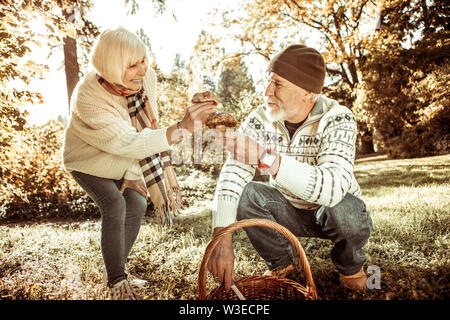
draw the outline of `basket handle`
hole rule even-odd
[[[198,280],[198,288],[199,294],[198,296],[200,300],[206,300],[206,278],[207,264],[214,249],[224,236],[237,230],[245,227],[258,226],[268,227],[277,231],[284,235],[291,243],[293,245],[299,256],[300,260],[306,280],[307,288],[307,298],[317,299],[317,294],[315,285],[312,276],[309,264],[305,253],[299,241],[288,229],[277,223],[267,219],[245,219],[234,223],[224,228],[211,240],[206,249],[200,268]]]

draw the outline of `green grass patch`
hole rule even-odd
[[[358,293],[339,288],[338,275],[330,259],[331,242],[323,239],[300,239],[307,254],[319,295],[323,299],[413,299],[411,300],[449,299],[450,235],[450,155],[425,158],[400,160],[388,160],[381,158],[361,159],[356,162],[355,173],[363,191],[363,199],[366,203],[373,219],[374,228],[365,249],[368,259],[365,267],[376,264],[381,270],[381,288]],[[26,223],[11,223],[0,225],[0,299],[104,299],[105,287],[102,281],[103,265],[99,242],[100,232],[100,220],[93,219],[81,221],[54,221]],[[150,286],[141,292],[144,299],[195,299],[197,295],[197,284],[198,270],[211,234],[211,203],[216,181],[206,174],[196,171],[194,176],[180,179],[188,206],[170,229],[159,229],[151,218],[146,217],[127,264],[130,272],[149,281]],[[242,229],[234,234],[236,277],[261,274],[265,271],[265,264],[252,247]],[[208,275],[207,288],[211,290],[219,284]],[[295,280],[305,284],[301,273]]]

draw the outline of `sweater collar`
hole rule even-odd
[[[323,113],[323,100],[322,95],[319,95],[318,99],[315,104],[313,108],[310,113],[309,117],[307,118],[310,118],[314,116],[319,115]]]

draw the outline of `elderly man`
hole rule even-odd
[[[253,218],[270,219],[286,227],[298,237],[317,237],[331,240],[334,244],[330,257],[339,272],[341,285],[351,289],[363,289],[367,287],[367,277],[362,267],[366,259],[363,247],[369,238],[372,222],[364,202],[359,198],[361,191],[353,173],[357,130],[355,117],[348,108],[320,94],[325,76],[325,62],[319,51],[302,45],[293,45],[282,51],[271,60],[268,70],[270,77],[265,93],[266,105],[258,108],[250,114],[237,133],[227,135],[227,147],[230,155],[222,169],[215,193],[212,224],[214,234],[237,220]],[[265,261],[268,268],[266,274],[285,276],[298,262],[298,256],[289,241],[272,229],[251,226],[245,230],[252,244]],[[208,270],[223,283],[227,291],[234,276],[234,253],[231,235],[222,240],[213,252],[208,265]],[[269,185],[252,181],[257,167],[271,175]]]

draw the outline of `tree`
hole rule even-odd
[[[180,56],[178,53],[175,58],[173,67],[170,74],[166,75],[160,70],[155,61],[152,66],[157,75],[157,101],[159,113],[159,119],[160,127],[171,125],[177,120],[182,119],[188,106],[190,105],[190,100],[188,92],[189,84],[188,86],[186,75],[188,73],[187,68],[184,62],[180,60]]]
[[[210,89],[214,89],[214,79],[221,63],[226,57],[224,49],[219,46],[220,38],[202,29],[194,46],[194,52],[190,59],[189,64],[191,73],[190,76],[190,93],[193,94],[204,89],[205,84]]]
[[[235,37],[253,51],[263,56],[268,60],[281,48],[290,43],[296,43],[305,38],[307,33],[312,31],[311,35],[318,36],[315,46],[324,56],[327,63],[327,71],[331,77],[341,79],[352,88],[359,82],[358,69],[364,56],[364,48],[361,41],[364,34],[362,30],[366,23],[374,19],[377,8],[374,1],[362,0],[342,1],[344,0],[308,1],[284,0],[270,1],[257,0],[245,2],[245,15],[238,18],[232,16],[231,12],[224,15],[225,21],[231,25],[238,24],[242,27],[240,32]]]
[[[79,51],[84,59],[86,65],[87,63],[87,56],[93,43],[95,38],[99,35],[99,30],[94,24],[85,17],[86,13],[92,6],[90,0],[73,0],[59,3],[63,15],[72,32],[71,32],[63,37],[63,41],[64,63],[66,78],[68,98],[68,104],[70,109],[70,102],[72,94],[80,78],[81,72],[79,58]]]
[[[449,151],[438,147],[443,139],[448,143],[450,128],[450,102],[447,91],[450,75],[448,53],[450,49],[448,12],[449,6],[446,1],[404,1],[398,0],[387,3],[383,10],[382,29],[366,44],[370,50],[362,71],[362,80],[356,92],[357,100],[355,111],[362,116],[371,129],[376,129],[382,137],[388,153],[391,157],[404,157],[421,156]],[[408,16],[403,12],[409,12]]]
[[[217,94],[219,99],[223,105],[224,110],[233,114],[237,118],[238,122],[242,122],[253,108],[255,108],[262,103],[262,99],[257,97],[252,78],[249,76],[247,67],[240,57],[235,57],[237,58],[227,60],[222,63],[222,69],[219,76],[217,87]]]
[[[70,102],[73,91],[75,87],[79,80],[80,73],[80,69],[78,61],[77,48],[77,42],[75,36],[64,36],[63,42],[64,62],[66,78],[67,90],[68,101],[69,109],[70,111]],[[63,15],[66,21],[70,23],[76,11],[76,5],[66,8],[62,8]]]
[[[236,98],[242,90],[254,91],[253,81],[248,74],[248,70],[244,62],[240,58],[236,58],[238,59],[228,61],[222,65],[222,70],[219,78],[217,92],[220,98],[223,103],[233,103]]]
[[[28,85],[33,78],[43,78],[48,69],[48,67],[31,60],[29,56],[33,45],[38,46],[42,46],[42,42],[52,40],[45,37],[33,30],[30,22],[41,19],[48,24],[57,25],[63,32],[66,31],[65,27],[61,22],[60,17],[50,12],[54,7],[53,3],[46,1],[2,1],[0,4],[0,53],[2,58],[0,61],[0,83],[3,89],[0,93],[0,118],[2,133],[2,140],[1,145],[5,147],[9,146],[9,141],[14,132],[22,130],[26,122],[25,117],[27,113],[20,111],[19,107],[29,103],[43,103],[43,96],[39,93],[28,90],[20,90],[10,86],[13,81],[20,81]]]
[[[42,46],[43,42],[52,40],[41,35],[33,29],[32,22],[40,19],[48,24],[55,25],[62,32],[67,32],[66,27],[60,16],[53,13],[54,3],[50,1],[0,1],[0,85],[1,89],[0,94],[0,192],[5,198],[15,192],[13,188],[9,188],[9,183],[6,177],[12,176],[15,165],[14,156],[20,146],[14,146],[14,140],[18,133],[23,132],[26,122],[26,113],[19,108],[30,103],[43,103],[43,97],[40,93],[18,89],[18,86],[11,84],[15,81],[20,83],[29,84],[33,78],[43,78],[49,68],[30,59],[30,55],[33,45]]]
[[[241,54],[246,55],[255,53],[263,57],[268,61],[280,50],[290,44],[305,42],[316,42],[312,45],[322,53],[327,64],[327,72],[330,82],[324,92],[351,108],[354,100],[352,93],[354,89],[360,81],[360,69],[364,62],[366,50],[362,41],[365,34],[364,29],[368,23],[375,20],[378,8],[376,1],[364,0],[326,0],[320,1],[276,0],[268,2],[263,0],[245,0],[240,16],[238,16],[231,10],[223,15],[224,25],[232,30],[234,34],[228,36],[234,38],[242,44]],[[372,134],[363,123],[359,123],[360,135],[367,137],[361,140],[361,146],[360,151],[373,152]]]
[[[143,1],[135,0],[124,0],[126,6],[129,7],[128,14],[134,15],[139,9],[139,3]],[[166,4],[166,0],[152,0],[154,7],[156,13],[162,14],[167,8]]]

